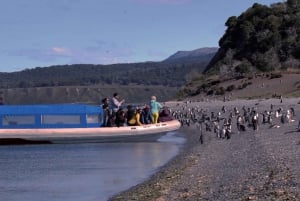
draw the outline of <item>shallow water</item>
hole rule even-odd
[[[176,133],[169,133],[155,142],[127,143],[69,144],[39,145],[5,146],[0,146],[0,194],[1,200],[18,201],[22,201],[26,200],[35,201],[103,201],[115,194],[142,182],[178,153],[180,147],[184,142],[184,138],[176,137]]]

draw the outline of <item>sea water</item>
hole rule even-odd
[[[116,194],[142,182],[155,172],[179,152],[180,147],[184,142],[184,138],[176,136],[176,132],[171,132],[154,142],[122,143],[103,143],[69,144],[35,145],[7,146],[0,146],[0,200],[7,201],[104,201]]]

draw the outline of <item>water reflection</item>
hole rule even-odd
[[[168,134],[162,138],[157,142],[129,143],[70,144],[9,146],[0,146],[0,190],[1,200],[20,201],[28,200],[33,201],[59,201],[73,201],[106,200],[111,196],[143,181],[152,174],[160,167],[177,154],[180,144],[174,134]]]

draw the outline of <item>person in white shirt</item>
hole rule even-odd
[[[125,102],[125,99],[120,100],[119,101],[120,97],[118,93],[114,93],[110,103],[110,108],[114,114],[115,113],[116,113],[124,102]]]

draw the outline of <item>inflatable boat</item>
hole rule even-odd
[[[181,125],[179,121],[173,120],[156,124],[148,124],[140,126],[108,127],[102,127],[103,121],[103,111],[101,106],[96,106],[80,104],[56,104],[54,105],[6,105],[0,106],[0,144],[16,144],[39,143],[70,143],[93,142],[120,142],[154,140],[158,138],[167,132],[174,131],[180,128]]]

